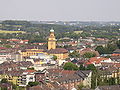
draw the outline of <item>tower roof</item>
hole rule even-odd
[[[52,30],[51,28],[50,32],[54,32],[53,28]]]

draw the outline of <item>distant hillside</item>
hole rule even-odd
[[[71,35],[73,32],[74,31],[79,31],[80,29],[80,28],[73,26],[58,25],[54,24],[33,24],[27,21],[18,21],[6,20],[8,21],[4,21],[0,24],[0,28],[1,32],[0,30],[1,34],[0,32],[0,38],[7,39],[11,38],[26,39],[30,40],[31,43],[36,42],[46,42],[47,40],[47,38],[49,34],[50,29],[52,29],[52,27],[55,31],[56,37],[57,39],[62,38],[66,36],[73,38],[75,37],[76,39],[76,35],[75,34]],[[16,31],[23,32],[27,32],[25,33],[17,33],[16,35]],[[6,33],[4,34],[1,33]],[[13,33],[14,31],[14,35]]]
[[[0,30],[0,33],[7,33],[11,34],[16,33],[27,33],[24,31],[10,31],[4,30]]]
[[[2,22],[2,27],[0,27],[1,30],[14,30],[12,31],[20,29],[21,31],[32,32],[41,32],[45,33],[49,32],[49,31],[52,27],[54,29],[56,33],[63,32],[70,32],[76,30],[74,31],[80,30],[80,28],[72,26],[59,25],[51,24],[33,24],[27,21],[19,21],[7,20]]]
[[[42,22],[38,23],[26,21],[9,20],[5,20],[7,21],[2,21],[0,24],[0,30],[2,30],[8,32],[14,31],[14,32],[18,31],[23,32],[27,32],[23,34],[22,33],[18,33],[16,36],[15,32],[13,35],[12,33],[0,34],[0,38],[13,38],[24,39],[28,39],[32,42],[44,42],[46,41],[49,34],[49,31],[52,27],[55,31],[55,34],[57,39],[58,39],[62,38],[67,37],[75,39],[79,39],[81,37],[85,38],[90,36],[94,37],[103,38],[115,39],[120,38],[120,23],[118,22],[103,22],[105,23],[97,22],[61,22],[63,21],[57,22],[52,22],[54,24],[49,24],[50,22]]]

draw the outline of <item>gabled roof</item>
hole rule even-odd
[[[93,71],[90,70],[84,71],[80,70],[75,73],[79,76],[79,77],[83,79],[87,77],[89,76],[87,75],[91,74],[89,73]]]
[[[51,74],[74,74],[75,72],[76,71],[69,70],[57,69],[47,69],[47,71]]]
[[[23,72],[23,70],[15,71],[16,70],[12,71],[8,71],[4,72],[8,75],[13,76],[21,76],[21,75]]]
[[[120,49],[116,49],[113,53],[120,53]]]
[[[92,63],[98,64],[102,61],[104,60],[108,60],[109,58],[97,57],[93,57],[89,59],[86,63],[87,64],[94,64]]]

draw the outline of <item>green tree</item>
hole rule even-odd
[[[85,70],[85,68],[82,63],[79,68],[79,70]]]
[[[4,45],[4,47],[9,48],[13,48],[9,45]]]
[[[4,77],[1,81],[1,83],[7,83],[9,81],[5,78]]]
[[[115,80],[116,82],[115,78],[109,78],[108,82],[109,80],[109,85],[115,85],[116,84]]]
[[[38,82],[30,82],[29,81],[28,86],[33,87],[31,86],[36,86],[40,83]]]
[[[16,90],[17,89],[17,85],[13,84],[12,85],[13,89]]]
[[[98,78],[97,74],[98,76],[97,72],[93,71],[92,73],[91,82],[91,88],[94,89],[95,89],[96,85],[97,87],[98,81],[97,82]]]
[[[72,58],[79,58],[80,56],[79,52],[75,51],[74,51],[68,55]]]
[[[119,39],[116,43],[117,46],[120,50],[120,41]]]
[[[16,90],[26,90],[26,87],[18,86]]]
[[[115,44],[107,44],[107,46],[105,48],[107,54],[112,54],[114,50],[118,49],[117,48],[117,45]]]
[[[96,69],[97,68],[93,65],[95,64],[89,64],[86,69],[89,70],[95,71]]]
[[[53,60],[57,60],[57,56],[53,55]]]
[[[35,70],[33,66],[32,68],[26,68],[29,70]]]
[[[117,45],[115,44],[107,44],[105,47],[101,46],[97,46],[95,50],[99,52],[99,54],[112,54],[114,50],[118,49],[117,48]]]
[[[72,63],[72,62],[69,62],[65,63],[65,65],[63,67],[64,70],[78,70],[78,66]]]
[[[77,90],[82,90],[83,86],[84,88],[83,83],[80,83],[77,87]]]
[[[97,46],[95,50],[99,52],[99,54],[105,54],[105,50],[103,46]]]
[[[94,89],[101,84],[102,81],[100,71],[98,69],[94,69],[96,68],[92,65],[89,65],[93,67],[92,69],[91,67],[92,72],[91,83],[91,88]]]
[[[0,90],[8,90],[7,87],[0,87]]]
[[[97,55],[94,53],[90,52],[86,52],[83,56],[84,58],[88,58],[95,57]]]
[[[12,82],[8,82],[12,85],[13,90],[16,90],[17,89],[17,85]]]

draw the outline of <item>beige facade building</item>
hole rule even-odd
[[[22,57],[29,57],[35,55],[37,55],[39,53],[43,53],[47,55],[53,55],[57,56],[57,60],[62,60],[68,58],[68,50],[67,50],[63,48],[56,48],[56,41],[54,33],[54,30],[52,29],[51,28],[50,33],[48,40],[48,50],[40,49],[26,49],[21,51],[20,53]]]

